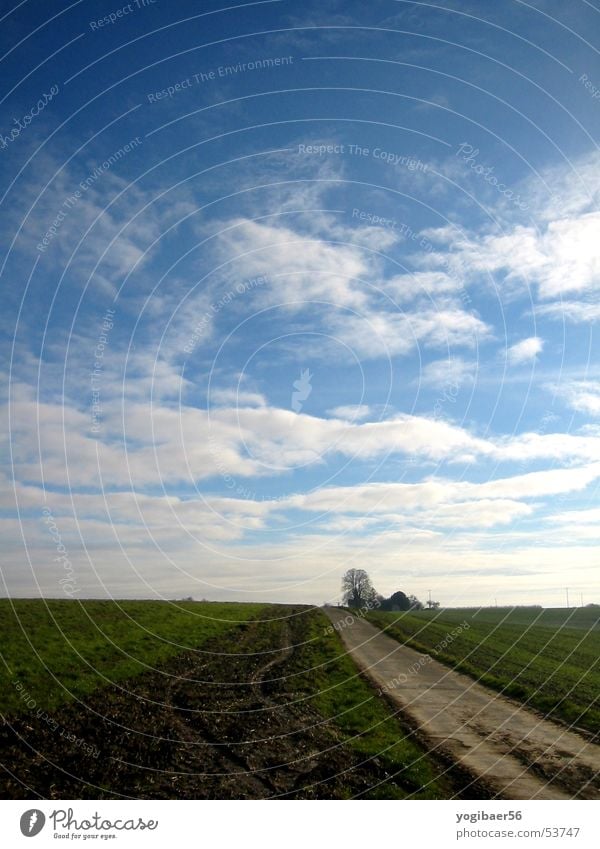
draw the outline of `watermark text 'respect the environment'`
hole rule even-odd
[[[42,238],[36,247],[39,253],[44,253],[58,233],[63,223],[69,214],[98,179],[112,167],[118,161],[142,144],[142,137],[136,136],[104,160],[89,173],[87,177],[80,181],[78,188],[64,200],[59,210]]]
[[[158,101],[171,98],[183,91],[192,87],[256,70],[276,68],[293,64],[293,55],[275,57],[268,57],[246,62],[242,62],[231,65],[221,65],[216,68],[192,74],[160,90],[146,94],[148,103],[154,103]]]

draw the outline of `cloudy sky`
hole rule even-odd
[[[400,0],[310,3],[281,0],[236,4],[133,0],[128,4],[88,1],[2,4],[2,116],[0,130],[3,422],[1,594],[238,599],[319,603],[338,598],[341,573],[350,566],[367,568],[381,593],[403,590],[447,604],[563,604],[599,601],[600,372],[597,340],[599,248],[600,14],[585,0],[417,3]]]

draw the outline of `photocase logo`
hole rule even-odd
[[[310,382],[313,376],[308,369],[302,369],[301,371],[300,378],[293,383],[294,392],[292,394],[291,405],[294,412],[299,413],[302,408],[302,402],[306,401],[312,391],[312,386]]]
[[[32,837],[38,835],[45,825],[45,815],[40,809],[30,809],[23,813],[20,820],[20,828],[23,835],[28,837]]]

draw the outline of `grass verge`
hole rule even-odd
[[[308,696],[319,713],[337,726],[348,745],[365,759],[375,759],[382,772],[382,783],[368,792],[366,798],[450,798],[457,790],[452,788],[449,776],[439,775],[445,771],[432,762],[425,751],[402,723],[392,708],[359,673],[354,663],[347,655],[337,632],[330,633],[330,622],[321,611],[315,610],[306,616],[302,624],[304,644],[294,655],[292,663],[299,670],[296,676],[287,679],[287,686]]]

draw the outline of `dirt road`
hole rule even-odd
[[[386,697],[390,699],[433,748],[444,752],[493,789],[499,799],[562,799],[573,798],[600,799],[600,747],[559,725],[482,686],[425,655],[400,644],[360,617],[349,616],[346,610],[331,608],[324,610],[336,626],[345,645],[358,667]]]

